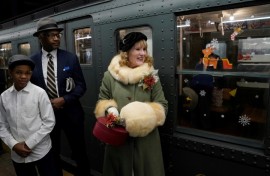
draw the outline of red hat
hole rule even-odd
[[[128,133],[123,126],[117,126],[110,128],[106,126],[106,121],[107,121],[106,117],[98,117],[97,120],[93,130],[93,135],[101,141],[108,144],[116,146],[123,145],[125,142],[128,136]]]

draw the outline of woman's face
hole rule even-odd
[[[143,41],[138,41],[140,42],[135,43],[133,47],[128,51],[128,62],[129,60],[128,65],[129,67],[134,68],[139,66],[143,64],[144,64],[145,59],[147,55],[147,47],[144,43]]]

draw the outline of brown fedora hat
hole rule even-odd
[[[63,29],[64,28],[59,28],[55,20],[51,18],[47,17],[43,18],[41,18],[37,23],[37,31],[32,35],[36,37],[37,37],[39,33],[44,31],[51,30],[55,30],[62,31]]]

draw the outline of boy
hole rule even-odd
[[[41,176],[56,176],[56,170],[54,164],[53,156],[51,150],[51,143],[50,134],[55,124],[55,118],[52,106],[45,90],[31,83],[30,80],[35,64],[30,58],[24,55],[14,55],[9,60],[8,66],[9,72],[13,82],[13,85],[2,93],[0,97],[0,137],[3,141],[11,150],[11,157],[17,176],[37,176],[38,174]],[[36,167],[38,171],[37,174]]]

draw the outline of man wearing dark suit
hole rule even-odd
[[[77,165],[76,175],[81,176],[90,176],[90,167],[87,156],[85,143],[84,130],[84,112],[79,100],[84,94],[86,90],[86,84],[77,56],[64,50],[59,49],[60,44],[61,32],[64,28],[59,28],[55,20],[51,18],[41,18],[37,24],[37,31],[32,35],[38,38],[42,46],[41,51],[31,56],[31,59],[35,62],[36,66],[33,72],[31,80],[32,82],[46,90],[53,106],[56,120],[56,124],[51,134],[52,144],[53,150],[57,157],[59,168],[61,168],[60,150],[61,146],[61,129],[64,131],[71,149],[73,158]],[[50,79],[51,80],[56,83],[51,87]],[[59,175],[63,175],[62,169],[59,169]],[[53,64],[49,64],[49,58],[52,59]],[[52,74],[47,71],[54,70]],[[52,65],[52,69],[47,66]],[[51,93],[55,90],[55,93]]]

